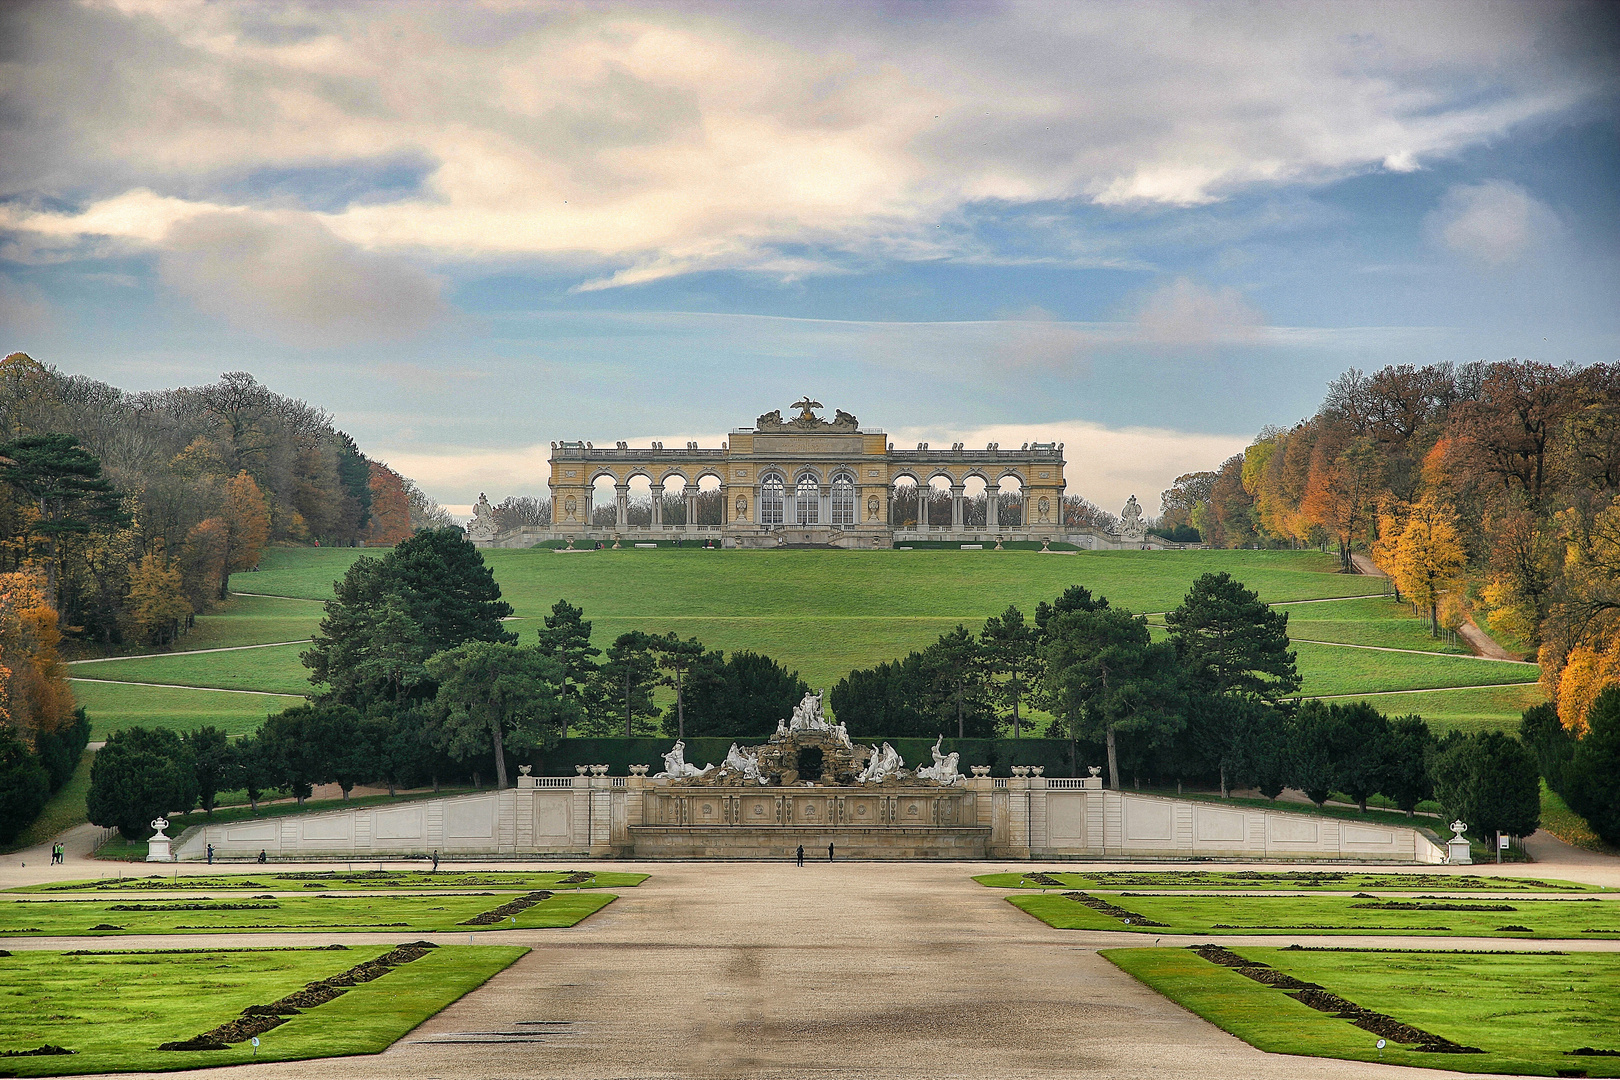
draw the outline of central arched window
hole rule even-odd
[[[795,492],[796,513],[795,522],[800,525],[812,525],[819,523],[819,508],[820,486],[814,475],[806,474],[797,481]]]
[[[781,525],[784,521],[784,487],[782,478],[778,475],[771,474],[762,479],[759,506],[761,524],[770,525]]]
[[[848,473],[841,473],[834,477],[831,492],[831,524],[835,526],[852,525],[856,523],[855,512],[855,491],[853,478]]]

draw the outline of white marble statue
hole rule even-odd
[[[498,530],[493,508],[489,502],[485,493],[480,493],[479,499],[473,510],[473,514],[466,530],[467,538],[474,542],[493,540]]]
[[[1121,539],[1128,542],[1141,542],[1145,539],[1146,527],[1143,521],[1142,510],[1136,498],[1133,494],[1121,512],[1119,523],[1119,531]]]
[[[722,766],[725,771],[745,781],[753,781],[759,784],[767,783],[768,778],[761,775],[758,758],[760,747],[740,748],[738,744],[733,743]]]
[[[883,742],[880,749],[874,751],[868,761],[866,766],[856,778],[858,783],[870,783],[881,782],[885,777],[899,773],[904,767],[903,757],[887,742]]]
[[[697,777],[715,768],[713,764],[700,768],[693,764],[687,763],[684,758],[684,741],[677,740],[670,752],[662,755],[665,763],[665,771],[655,774],[655,778],[682,779]]]
[[[820,694],[807,692],[799,705],[794,708],[789,727],[791,731],[805,730],[830,731],[832,727],[826,720],[823,713]]]
[[[919,779],[933,780],[944,785],[953,785],[961,782],[963,778],[958,771],[960,756],[956,751],[947,755],[942,753],[942,735],[931,750],[934,765],[919,767],[915,772]]]

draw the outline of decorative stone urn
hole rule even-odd
[[[991,770],[991,766],[981,765],[975,765],[970,767],[970,771],[975,778],[981,778],[989,776]]]
[[[164,817],[160,816],[150,823],[156,834],[148,840],[147,862],[174,862],[171,847],[172,840],[164,832],[170,822]]]
[[[635,764],[629,766],[629,772],[631,776],[635,776],[644,777],[648,775],[650,766],[643,764]]]
[[[1455,820],[1448,826],[1455,835],[1446,843],[1447,853],[1447,863],[1451,865],[1471,865],[1472,861],[1469,842],[1464,835],[1468,826],[1461,820]]]
[[[606,776],[609,766],[605,764],[589,765],[591,775],[598,777]]]
[[[577,774],[581,776],[587,775],[590,766],[581,764],[575,766]]]

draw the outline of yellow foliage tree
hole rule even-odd
[[[38,574],[19,572],[0,574],[0,684],[0,699],[4,702],[10,723],[33,740],[39,733],[56,731],[72,722],[74,702],[65,667],[57,651],[61,638],[56,610],[49,603],[44,585]]]
[[[1452,509],[1430,493],[1409,508],[1397,532],[1394,522],[1386,518],[1383,536],[1377,549],[1384,559],[1383,564],[1406,597],[1429,610],[1432,635],[1438,636],[1440,597],[1455,586],[1466,564],[1466,556]]]
[[[161,554],[147,555],[130,568],[131,587],[128,602],[129,617],[141,635],[154,644],[169,645],[178,634],[180,624],[193,613],[192,604],[185,594],[183,577],[178,567],[172,566]]]
[[[270,533],[270,515],[266,500],[253,477],[244,469],[225,484],[222,519],[225,529],[224,572],[221,576],[219,598],[224,600],[228,593],[228,581],[230,572],[256,567]]]
[[[1578,737],[1584,736],[1590,707],[1603,689],[1620,681],[1620,641],[1606,646],[1578,645],[1568,653],[1563,668],[1556,681],[1557,710],[1562,725]]]

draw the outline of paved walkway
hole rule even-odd
[[[294,645],[306,645],[310,643],[309,637],[290,641],[262,643],[228,647],[175,651],[153,654],[123,655],[82,659],[66,662],[71,666],[99,663],[132,660],[154,659],[249,650]]]
[[[1273,1078],[1295,1080],[1410,1077],[1439,1080],[1454,1073],[1262,1054],[1146,989],[1097,955],[1098,946],[1153,944],[1147,936],[1053,930],[1004,903],[1002,891],[977,887],[968,875],[1004,868],[997,864],[707,864],[631,864],[654,877],[575,929],[479,934],[478,941],[526,943],[535,951],[380,1055],[334,1062],[270,1064],[201,1073],[236,1080],[342,1074],[345,1078],[665,1077],[1051,1078]],[[328,935],[119,938],[116,947],[276,944],[400,939],[395,936]],[[86,873],[72,862],[65,868],[0,868],[0,886]],[[1565,873],[1620,886],[1620,859],[1613,870],[1570,866]],[[112,947],[108,940],[13,941],[7,947]],[[1409,948],[1413,939],[1334,939],[1340,945],[1387,943]],[[1286,944],[1289,938],[1231,939],[1226,944]],[[1616,942],[1581,942],[1592,949],[1620,949]],[[1450,940],[1445,948],[1468,948],[1485,943]],[[1565,944],[1512,942],[1517,949]],[[190,864],[177,868],[182,875],[207,870]]]

